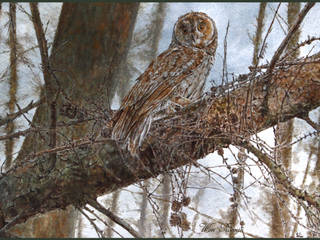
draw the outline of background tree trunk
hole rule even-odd
[[[272,209],[271,237],[289,237],[291,228],[290,214],[286,206],[289,206],[289,199],[288,195],[279,193],[272,193]],[[294,123],[294,118],[286,122],[277,124],[275,133],[276,143],[281,149],[275,151],[277,163],[281,164],[288,172],[290,172],[292,157],[292,145],[286,146],[292,142],[292,138]],[[301,3],[297,2],[288,2],[287,15],[288,29],[291,28],[300,11]],[[287,46],[286,52],[289,52],[299,43],[300,31],[299,29],[293,36],[290,40]],[[299,51],[295,51],[290,55],[289,59],[292,60],[299,56]],[[280,185],[278,186],[280,193],[284,188]],[[281,199],[280,201],[279,196]]]
[[[17,99],[16,97],[18,85],[17,70],[17,44],[16,21],[16,3],[10,3],[9,12],[9,35],[10,57],[10,79],[9,86],[10,84],[9,97],[10,99],[8,103],[8,109],[9,114],[13,113],[15,109],[15,105],[17,104]],[[5,151],[6,159],[5,168],[7,169],[11,166],[13,157],[14,139],[8,139],[5,144]],[[15,127],[14,121],[10,121],[6,126],[6,133],[11,135],[14,131]]]
[[[51,82],[57,90],[58,114],[57,121],[70,121],[67,115],[62,117],[60,113],[65,105],[81,113],[81,109],[92,110],[94,103],[98,103],[100,110],[106,109],[113,96],[118,79],[114,77],[127,53],[139,3],[84,3],[80,4],[74,3],[65,3],[62,8],[59,23],[50,57],[50,66],[55,76],[51,76]],[[24,237],[72,237],[74,233],[74,222],[76,214],[72,206],[65,211],[59,210],[30,219],[24,225],[17,226],[12,232]],[[17,161],[23,161],[28,154],[47,148],[47,136],[43,133],[36,133],[28,136],[25,140]],[[76,126],[57,129],[58,143],[61,144],[85,136],[94,124],[85,122]],[[47,105],[45,104],[38,108],[33,120],[33,126],[45,126],[48,119]]]

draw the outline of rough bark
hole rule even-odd
[[[114,77],[122,60],[126,56],[137,11],[138,3],[121,4],[117,3],[99,3],[83,4],[65,3],[62,9],[51,55],[47,61],[45,45],[46,41],[41,28],[41,23],[35,4],[31,5],[33,12],[35,29],[41,48],[41,54],[43,62],[44,73],[46,73],[44,90],[41,94],[41,98],[47,101],[37,109],[32,124],[33,129],[43,129],[39,131],[34,131],[26,137],[21,152],[16,160],[16,164],[25,163],[27,155],[52,147],[48,146],[51,134],[45,134],[50,127],[56,134],[56,144],[60,145],[78,138],[85,136],[94,124],[82,119],[82,124],[65,124],[73,120],[69,110],[76,110],[78,114],[76,118],[83,113],[79,109],[86,108],[87,112],[93,109],[94,102],[102,109],[108,108],[108,99],[113,97],[110,86],[115,85],[117,81]],[[14,234],[27,237],[71,237],[73,230],[73,209],[69,207],[68,211],[58,211],[44,217],[30,219],[27,226],[15,229]],[[50,165],[62,170],[64,166],[59,166],[59,160],[51,165],[48,159],[39,164],[44,179],[46,176],[46,172],[50,171]],[[52,129],[51,125],[53,115],[58,126],[64,125],[69,126]],[[50,230],[58,228],[46,223],[56,223],[56,226],[60,227],[60,231],[54,233]],[[53,101],[55,105],[55,114],[48,109]],[[43,223],[40,232],[39,223]]]

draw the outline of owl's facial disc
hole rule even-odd
[[[202,48],[207,46],[213,41],[215,33],[215,28],[213,20],[204,13],[198,12],[200,13],[192,12],[179,18],[179,19],[175,27],[176,38],[179,42],[184,45]]]

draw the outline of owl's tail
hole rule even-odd
[[[138,156],[139,147],[142,145],[143,141],[148,133],[152,122],[152,116],[146,112],[142,114],[135,111],[134,106],[127,106],[126,108],[119,110],[113,119],[114,123],[111,137],[115,140],[119,141],[121,145],[130,152],[132,156]]]

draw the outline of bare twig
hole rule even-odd
[[[98,237],[103,238],[105,237],[102,230],[99,229],[99,228],[94,222],[95,219],[91,219],[81,208],[77,208],[87,219],[94,228],[98,236]]]
[[[30,119],[28,119],[26,115],[24,114],[26,113],[22,113],[22,115],[29,124],[30,125],[32,126],[33,125]],[[17,107],[20,112],[21,112],[22,109],[21,108],[19,105],[20,104],[16,104]]]
[[[288,25],[288,24],[284,18],[278,13],[276,15],[276,19],[278,23],[284,34],[285,36],[287,33],[287,32],[283,26],[281,22],[282,21],[287,27]],[[270,4],[269,7],[274,13],[275,11],[275,10]]]
[[[88,200],[88,204],[99,211],[107,216],[115,222],[121,226],[125,229],[136,238],[142,238],[142,236],[129,225],[129,224],[119,217],[115,215],[110,211],[104,207],[99,203],[95,200],[89,198]]]
[[[262,58],[264,51],[265,53],[266,41],[267,39],[270,33],[271,33],[272,27],[274,23],[274,21],[277,15],[279,9],[281,5],[281,3],[279,3],[275,12],[272,20],[270,24],[266,34],[265,36],[262,44],[261,47],[258,57],[256,64],[257,66],[259,63],[260,58]]]
[[[30,133],[35,132],[48,131],[48,129],[46,128],[42,128],[34,126],[31,126],[33,127],[24,130],[18,131],[14,133],[0,136],[0,141],[1,141],[12,138],[17,138],[21,136],[25,136],[29,134]],[[91,118],[90,119],[74,120],[67,122],[58,122],[57,124],[57,128],[61,128],[70,126],[77,125],[77,124],[94,120],[96,119]]]
[[[254,77],[256,76],[257,72],[257,67],[259,63],[260,59],[262,59],[265,52],[266,46],[266,42],[269,35],[271,33],[272,27],[278,11],[281,5],[281,3],[279,3],[275,13],[264,38],[258,55],[257,56],[255,60],[255,65],[249,79],[249,86],[247,90],[246,97],[245,106],[245,110],[242,115],[242,119],[241,119],[244,123],[248,120],[247,119],[246,113],[249,106],[249,103],[252,102],[253,95],[252,94],[252,89],[251,85],[254,84]],[[242,122],[241,125],[243,125]]]
[[[281,43],[277,50],[276,51],[270,63],[268,72],[272,72],[273,69],[280,56],[286,47],[294,33],[299,29],[300,25],[305,17],[309,11],[315,4],[314,2],[307,2],[305,6],[300,12],[298,17],[289,30],[288,33]]]
[[[318,209],[320,209],[320,199],[314,195],[302,190],[297,188],[292,185],[289,179],[285,174],[280,165],[278,165],[266,154],[265,154],[250,143],[246,141],[242,141],[238,143],[238,144],[246,149],[250,152],[254,154],[259,160],[265,164],[272,173],[277,179],[292,196],[301,200],[306,201],[311,205]]]
[[[19,10],[27,16],[28,16],[31,21],[32,19],[32,15],[25,10],[20,4],[17,4]]]
[[[23,216],[24,212],[22,212],[19,214],[8,223],[1,228],[0,231],[0,236],[4,235],[6,234],[6,230],[7,232],[12,226],[16,225],[18,221],[20,221]]]
[[[31,101],[27,106],[16,112],[15,113],[7,114],[7,117],[3,118],[0,118],[0,126],[1,126],[16,119],[16,118],[25,113],[26,113],[32,109],[41,105],[42,101],[40,100],[36,102]]]
[[[37,130],[33,128],[28,128],[30,129],[23,130],[13,133],[1,136],[0,137],[0,141],[6,140],[7,139],[16,138],[21,136],[25,136],[31,132],[33,132],[37,131]]]
[[[304,65],[309,64],[320,63],[320,61],[318,60],[311,60],[302,62],[301,60],[295,60],[293,61],[289,61],[276,63],[276,65],[274,66],[281,68],[297,65]],[[268,64],[265,64],[261,65],[255,68],[257,69],[265,69],[269,68],[269,66]],[[249,67],[250,70],[253,70],[254,68],[255,67]]]
[[[294,48],[290,49],[290,51],[286,51],[288,52],[279,60],[280,62],[287,58],[294,53],[300,48],[306,46],[304,45],[309,45],[313,42],[315,41],[319,41],[320,39],[319,37],[308,37],[308,39],[304,41],[303,41],[295,46]]]
[[[315,132],[310,132],[300,137],[296,140],[290,143],[286,144],[280,148],[281,149],[282,147],[286,147],[291,146],[309,137],[315,136],[320,134],[320,132],[318,131],[313,131]]]
[[[222,81],[221,85],[224,86],[225,81],[228,82],[228,78],[227,63],[227,39],[230,23],[229,25],[229,20],[227,24],[226,31],[224,41],[224,48],[223,65],[223,72]]]
[[[121,237],[123,238],[123,236],[111,226],[105,221],[94,212],[94,210],[92,210],[85,206],[84,209],[89,212],[93,215],[99,220],[106,225],[109,229],[117,234]],[[111,221],[113,222],[112,219]]]

